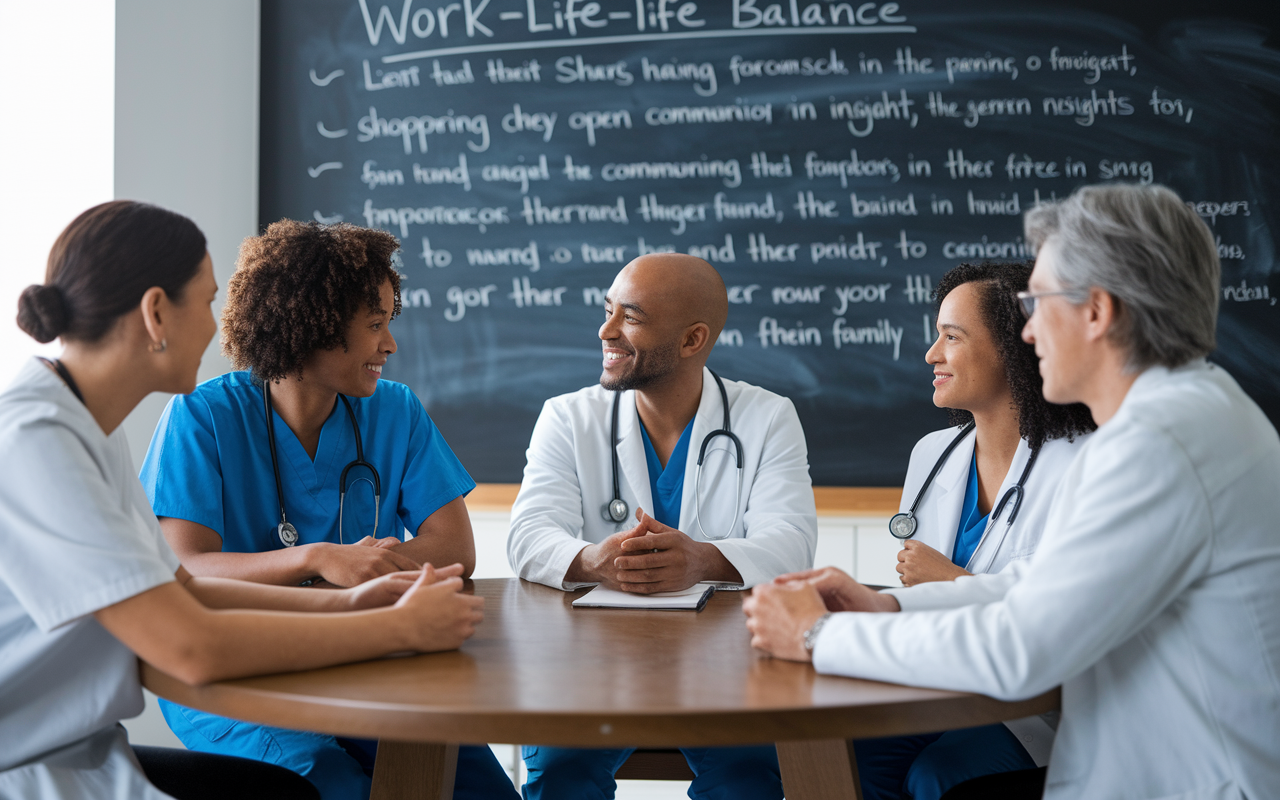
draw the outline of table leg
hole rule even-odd
[[[379,740],[370,800],[451,800],[455,779],[459,745],[403,742]]]
[[[788,800],[861,800],[862,796],[852,740],[831,740],[783,742],[776,743],[784,791]]]

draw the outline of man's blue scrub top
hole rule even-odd
[[[139,477],[157,516],[185,519],[209,527],[222,537],[223,552],[261,552],[283,548],[277,533],[279,510],[267,436],[262,389],[246,372],[232,372],[199,385],[192,394],[173,396],[157,426]],[[361,433],[365,459],[378,468],[382,492],[377,536],[403,538],[403,529],[415,534],[420,524],[442,506],[476,487],[408,386],[380,379],[374,394],[367,398],[349,398]],[[339,541],[339,478],[344,467],[356,457],[354,433],[340,399],[323,426],[314,463],[286,423],[276,414],[274,424],[286,516],[299,532],[299,544]],[[344,512],[344,541],[349,544],[373,533],[373,491],[366,481],[349,485]]]
[[[672,452],[664,469],[642,422],[640,426],[645,450],[654,508],[647,511],[656,521],[678,530],[682,504],[683,487],[693,421],[690,420]]]

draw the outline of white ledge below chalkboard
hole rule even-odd
[[[902,493],[901,487],[813,487],[818,516],[853,516],[888,517],[898,512]],[[467,498],[467,507],[473,511],[494,511],[509,512],[518,492],[520,484],[492,484],[480,484]]]

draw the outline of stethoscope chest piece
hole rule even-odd
[[[891,534],[896,538],[900,540],[906,540],[911,538],[916,531],[918,524],[914,516],[911,512],[903,512],[895,515],[890,519],[889,527]]]
[[[297,544],[299,536],[297,530],[292,524],[286,521],[278,524],[278,535],[281,542],[285,547],[291,547]]]
[[[623,523],[627,518],[629,510],[627,503],[620,498],[616,498],[606,505],[606,516],[615,523]]]

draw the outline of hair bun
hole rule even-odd
[[[57,285],[34,284],[27,287],[19,297],[17,322],[20,328],[41,343],[47,343],[64,333],[68,327],[68,311],[63,293]]]

